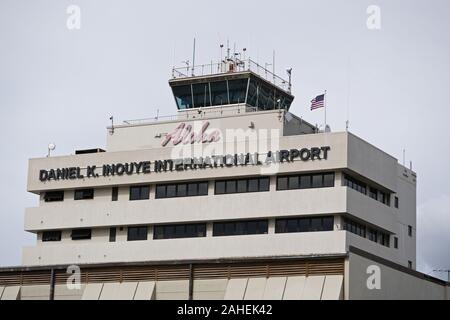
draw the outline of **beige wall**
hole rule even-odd
[[[349,266],[347,287],[345,289],[348,293],[348,299],[412,299],[425,300],[434,299],[436,300],[449,299],[449,295],[446,295],[446,291],[448,292],[449,287],[444,285],[420,278],[393,268],[383,264],[358,255],[350,252],[349,261]],[[379,266],[381,273],[381,290],[375,289],[369,290],[367,286],[367,280],[369,276],[367,272],[367,268],[372,265]]]
[[[346,231],[331,231],[329,232],[318,232],[287,234],[271,234],[240,236],[196,238],[138,241],[107,243],[93,242],[77,243],[63,243],[41,246],[25,247],[23,251],[23,264],[28,266],[39,265],[66,264],[77,264],[115,262],[156,261],[179,260],[198,260],[228,258],[241,258],[328,254],[341,254],[346,252]]]

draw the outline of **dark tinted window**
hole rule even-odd
[[[210,106],[211,104],[210,100],[210,96],[209,83],[200,83],[198,84],[194,84],[193,87],[193,91],[194,107],[196,108]]]
[[[224,194],[226,190],[225,189],[225,181],[218,181],[216,182],[215,183],[215,194]]]
[[[323,175],[319,174],[321,175],[313,175],[312,178],[312,187],[314,188],[318,188],[323,187]]]
[[[286,177],[279,177],[277,180],[277,190],[287,190],[288,188],[288,178]]]
[[[165,198],[166,196],[166,186],[162,185],[158,185],[157,187],[156,185],[156,193],[155,197],[158,199],[159,198]]]
[[[75,190],[74,196],[74,200],[80,200],[93,199],[94,197],[94,189],[78,189],[80,190]]]
[[[244,103],[245,101],[245,95],[246,95],[248,79],[238,79],[236,80],[229,80],[228,83],[229,88],[230,102],[231,104]]]
[[[48,191],[50,192],[46,192],[44,196],[44,201],[47,202],[54,202],[63,201],[64,199],[64,191]]]
[[[45,242],[61,241],[61,231],[44,231],[42,235],[42,241]]]
[[[187,196],[188,193],[187,192],[188,189],[187,184],[179,184],[177,187],[177,196],[179,197],[183,197]]]
[[[396,195],[395,200],[395,208],[399,208],[399,199]]]
[[[91,229],[73,229],[71,235],[72,240],[84,240],[91,239]]]
[[[326,187],[334,187],[334,175],[333,173],[323,174],[323,186]]]
[[[165,185],[156,185],[156,193],[155,197],[158,199],[165,198],[181,197],[190,196],[200,196],[208,194],[208,182],[194,182],[190,183],[171,184]]]
[[[218,222],[213,224],[213,236],[228,236],[239,235],[262,234],[268,234],[268,220],[253,220],[251,221],[240,221]]]
[[[326,217],[312,217],[296,218],[278,219],[276,220],[275,231],[277,233],[304,232],[323,231],[332,231],[333,229],[334,218],[331,215]]]
[[[147,240],[148,231],[148,227],[146,226],[139,226],[137,227],[128,227],[127,237],[127,241],[134,241]]]
[[[259,178],[259,191],[269,191],[270,187],[270,181],[269,177],[262,177],[264,178]]]
[[[206,237],[206,224],[202,223],[198,224],[186,224],[164,225],[154,226],[154,239],[166,239],[183,238],[202,237]]]
[[[374,188],[369,188],[369,196],[373,199],[377,200],[378,196],[378,191]]]
[[[129,199],[132,201],[137,200],[145,200],[149,199],[149,195],[150,187],[148,186],[131,186],[130,189],[130,195]]]
[[[230,180],[226,181],[226,193],[235,193],[236,191],[236,180]]]
[[[118,201],[118,194],[119,188],[117,187],[113,187],[112,190],[112,201]]]
[[[297,175],[283,176],[277,177],[277,190],[300,189],[315,188],[330,187],[334,187],[334,173],[319,173],[321,174],[306,175]]]
[[[228,95],[227,82],[225,81],[219,81],[217,82],[212,82],[210,83],[212,104],[213,106],[218,105],[222,105],[227,104],[229,103],[228,99]]]
[[[366,227],[363,225],[354,221],[347,219],[344,220],[344,226],[343,224],[344,229],[350,232],[358,235],[362,237],[366,237]]]
[[[344,178],[344,182],[346,186],[359,192],[365,194],[367,194],[367,188],[366,184],[358,180],[347,175],[345,175]]]
[[[190,85],[184,85],[182,86],[178,86],[172,87],[173,93],[179,110],[180,109],[188,109],[193,107],[192,94]]]
[[[237,183],[237,192],[240,193],[247,192],[247,180],[238,180]]]
[[[109,238],[109,242],[115,242],[116,240],[116,227],[111,227],[110,230]]]
[[[254,192],[269,191],[269,177],[256,177],[258,178],[253,178],[233,180],[216,181],[215,186],[215,194],[221,194],[228,193],[226,194],[235,193]]]
[[[304,176],[300,176],[300,188],[303,189],[311,188],[312,184],[311,181],[312,177],[308,175],[302,175]]]
[[[298,189],[299,187],[299,177],[297,176],[290,176],[288,181],[288,188],[291,189]]]
[[[177,197],[176,196],[176,192],[177,186],[175,185],[167,185],[166,188],[166,194],[167,198]]]
[[[199,183],[198,184],[198,195],[208,195],[208,186],[209,186],[208,182],[201,182]]]

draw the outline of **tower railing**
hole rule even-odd
[[[194,65],[195,66],[187,65],[184,67],[173,67],[172,72],[172,79],[180,79],[192,77],[198,77],[233,73],[240,72],[251,71],[267,81],[289,93],[290,91],[290,82],[275,74],[274,72],[269,70],[265,67],[250,59],[241,60],[242,59],[235,59],[227,59],[221,62],[217,63],[212,62],[208,64]]]

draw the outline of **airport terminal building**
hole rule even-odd
[[[263,299],[450,299],[449,283],[416,272],[416,173],[398,163],[397,159],[349,132],[333,132],[328,128],[320,128],[289,112],[293,98],[289,82],[251,61],[229,58],[219,64],[174,70],[170,83],[178,111],[176,116],[128,121],[107,128],[106,149],[78,150],[72,155],[30,159],[28,171],[28,191],[39,196],[39,204],[25,210],[25,230],[36,234],[36,245],[23,248],[23,266],[0,269],[0,298],[5,299]],[[80,286],[67,286],[78,281]]]

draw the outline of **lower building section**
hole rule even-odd
[[[109,263],[97,265],[68,265],[10,268],[0,269],[0,300],[35,300],[39,299],[72,300],[165,300],[173,299],[186,300],[318,300],[365,299],[450,299],[450,284],[425,275],[350,246],[348,253],[328,256],[278,257],[258,259],[170,261],[131,263]]]

